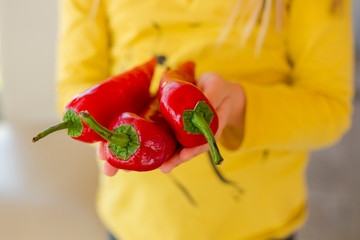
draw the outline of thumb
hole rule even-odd
[[[97,154],[100,159],[105,160],[106,158],[106,152],[105,154],[106,149],[105,142],[100,142],[97,147]]]

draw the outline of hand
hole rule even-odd
[[[107,161],[104,161],[102,169],[104,174],[111,177],[112,176],[116,175],[116,174],[118,171],[118,169],[109,164]],[[105,149],[106,147],[104,142],[100,142],[98,145],[97,150],[97,154],[100,159],[104,160],[106,159],[106,155],[105,153],[106,149]]]
[[[230,124],[244,130],[245,101],[245,94],[243,89],[240,84],[235,83],[224,80],[219,74],[213,72],[209,72],[200,76],[197,83],[198,88],[204,93],[215,109],[219,118],[219,127],[215,136],[216,140],[219,138],[224,128],[228,124]],[[207,143],[206,144],[192,148],[184,148],[180,149],[167,161],[158,168],[164,173],[169,173],[172,169],[181,164],[188,161],[199,154],[209,151],[211,149]]]

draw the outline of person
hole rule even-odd
[[[250,0],[211,1],[207,0],[132,1],[106,0],[61,0],[61,7],[57,93],[60,111],[73,96],[106,79],[145,61],[155,55],[165,55],[169,66],[174,67],[184,61],[191,60],[196,63],[197,84],[214,106],[219,116],[220,126],[216,136],[224,162],[218,169],[229,179],[237,183],[244,191],[240,194],[217,180],[208,161],[208,145],[181,149],[157,170],[146,172],[132,172],[118,171],[99,158],[99,167],[105,174],[100,173],[97,200],[97,211],[105,227],[116,239],[133,240],[201,240],[250,240],[287,239],[299,230],[306,220],[308,212],[307,208],[306,171],[310,152],[335,144],[346,132],[351,124],[353,90],[352,86],[353,50],[350,9],[351,5],[349,0],[290,1]],[[164,173],[168,173],[180,180],[196,201],[196,206],[190,204]],[[162,72],[161,68],[157,68],[152,87],[155,93]],[[98,157],[104,159],[103,146],[99,144]]]

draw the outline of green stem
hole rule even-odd
[[[191,120],[195,127],[197,127],[205,137],[207,140],[210,146],[213,157],[214,162],[216,165],[220,165],[223,161],[223,159],[218,148],[215,138],[208,124],[204,118],[203,115],[197,112],[193,112],[193,116]]]
[[[71,121],[65,121],[58,124],[48,128],[38,134],[34,137],[33,136],[32,141],[33,143],[43,138],[52,133],[60,130],[67,129],[70,127],[71,127],[72,123]]]
[[[116,133],[112,132],[98,123],[91,115],[89,112],[85,111],[80,111],[79,115],[84,122],[92,129],[103,138],[111,143],[120,147],[124,147],[128,146],[130,139],[128,135],[120,133]]]

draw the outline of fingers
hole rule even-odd
[[[97,147],[97,154],[100,159],[104,160],[106,159],[105,148],[106,147],[104,142],[100,142]]]
[[[186,162],[195,157],[203,153],[208,151],[210,148],[208,144],[203,145],[192,148],[183,148],[178,150],[169,160],[162,164],[159,168],[163,173],[170,173],[173,169],[181,164]]]
[[[180,157],[183,161],[187,161],[201,154],[210,150],[209,144],[205,144],[192,148],[184,148],[180,153]]]
[[[111,165],[106,161],[104,161],[102,169],[104,174],[107,176],[111,177],[116,175],[119,169],[116,168]],[[97,153],[98,157],[102,160],[106,160],[106,146],[104,142],[100,142],[97,147]],[[124,171],[126,171],[125,169]]]
[[[198,81],[198,86],[204,93],[212,104],[215,109],[219,119],[219,126],[215,138],[218,139],[221,134],[224,127],[228,124],[231,113],[232,104],[231,99],[231,85],[226,81],[222,77],[222,76],[217,73],[212,72],[208,72],[201,75]]]
[[[230,98],[225,98],[221,104],[220,104],[216,110],[219,120],[219,124],[218,129],[216,133],[215,137],[217,140],[220,136],[224,128],[228,122],[230,114],[231,114],[230,102]]]
[[[227,85],[224,79],[219,74],[211,72],[207,72],[209,73],[205,73],[199,77],[197,84],[198,88],[202,91],[209,100],[216,110],[217,110],[218,106],[222,103],[227,96],[228,92],[227,89]]]
[[[229,83],[222,78],[222,76],[217,73],[212,72],[208,72],[201,75],[198,81],[198,85],[199,89],[203,91],[203,92],[207,97],[215,109],[219,118],[219,128],[218,133],[221,133],[223,129],[228,122],[228,119],[231,113],[231,104],[230,87]]]
[[[115,176],[118,171],[118,169],[109,164],[106,160],[103,165],[103,173],[108,176],[110,177]]]
[[[169,159],[160,166],[159,169],[164,173],[170,173],[172,169],[179,165],[183,162],[181,158],[180,157],[180,153],[181,149],[179,149],[172,155],[170,159]]]

